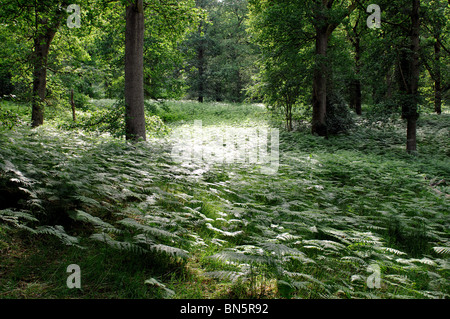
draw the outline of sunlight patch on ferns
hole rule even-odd
[[[449,291],[448,232],[450,203],[429,190],[429,181],[439,175],[442,179],[450,172],[445,158],[435,163],[425,155],[412,159],[398,153],[391,153],[377,147],[369,151],[365,142],[374,140],[396,142],[398,138],[380,130],[360,132],[361,136],[334,137],[319,143],[316,138],[297,132],[281,138],[279,173],[269,178],[250,165],[221,167],[191,164],[177,165],[170,159],[171,143],[180,141],[164,139],[134,145],[105,136],[94,136],[42,127],[32,131],[23,128],[10,132],[10,137],[0,133],[0,141],[9,147],[0,149],[0,182],[12,183],[22,198],[23,207],[0,210],[0,222],[29,228],[31,233],[43,218],[66,214],[78,223],[93,225],[95,234],[89,233],[90,238],[120,250],[140,253],[163,254],[177,258],[189,258],[193,253],[201,255],[203,264],[219,280],[237,282],[259,275],[274,279],[290,289],[286,297],[306,297],[343,298],[414,297],[441,298]],[[382,289],[369,291],[366,285],[367,265],[379,264],[386,282]],[[65,233],[64,229],[53,225],[38,232],[59,237],[62,242],[77,245],[76,240]]]

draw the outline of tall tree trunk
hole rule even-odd
[[[411,96],[408,113],[406,114],[407,124],[407,151],[411,153],[416,151],[416,138],[417,120],[419,116],[418,111],[418,92],[420,72],[419,52],[420,48],[420,7],[420,0],[412,0],[412,7],[411,20],[412,24],[411,31],[411,48],[412,56],[410,70],[411,70],[410,85],[409,92]]]
[[[441,77],[440,60],[440,56],[441,46],[439,40],[439,36],[436,37],[436,42],[434,46],[435,54],[435,69],[434,76],[435,74],[434,84],[434,88],[435,94],[434,101],[435,111],[437,114],[441,114],[442,110],[442,96]]]
[[[33,76],[32,99],[32,127],[36,127],[42,125],[44,121],[44,103],[46,95],[46,87],[47,83],[46,79],[47,75],[47,64],[49,51],[51,43],[56,33],[57,27],[48,26],[44,31],[39,33],[34,40],[33,63]],[[43,25],[47,24],[47,21],[40,21]]]
[[[353,97],[352,102],[352,108],[354,108],[357,115],[361,115],[362,113],[362,100],[361,85],[361,81],[359,77],[360,75],[361,66],[360,63],[361,55],[360,40],[359,36],[356,36],[353,43],[355,52],[355,73],[356,77],[353,81],[352,90],[353,88],[352,97]]]
[[[316,28],[316,63],[313,76],[313,88],[312,103],[313,107],[312,122],[312,133],[321,136],[327,136],[326,111],[327,89],[327,71],[326,58],[328,43],[327,27]]]
[[[315,65],[313,77],[313,83],[312,104],[313,108],[312,121],[312,134],[328,137],[328,132],[326,120],[327,96],[327,80],[328,76],[327,67],[327,58],[328,40],[334,30],[337,28],[341,21],[337,21],[330,16],[332,8],[334,4],[334,0],[314,0],[314,14],[316,38],[316,46]],[[355,9],[358,3],[356,0],[347,8],[345,17],[346,16],[350,15]]]
[[[146,141],[144,105],[143,58],[144,30],[144,13],[143,0],[135,0],[126,7],[126,23],[125,46],[125,87],[126,127],[126,140],[137,140],[141,138]]]
[[[354,91],[355,96],[354,105],[355,111],[357,115],[362,115],[362,100],[361,85],[361,81],[358,79],[356,79],[354,83],[354,87],[355,93]]]
[[[417,130],[417,117],[408,117],[407,120],[407,150],[410,154],[411,153],[415,152],[417,149],[416,142],[417,138],[416,134]]]

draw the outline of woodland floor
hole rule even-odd
[[[405,123],[397,119],[384,123],[370,120],[364,115],[351,132],[326,139],[311,136],[307,127],[300,126],[292,133],[279,129],[279,165],[275,174],[265,175],[258,164],[245,163],[216,164],[184,162],[176,163],[171,155],[174,145],[189,145],[185,138],[197,129],[193,120],[202,120],[202,130],[206,139],[217,138],[233,130],[238,135],[280,124],[269,120],[261,106],[213,104],[200,107],[195,103],[170,102],[168,108],[158,114],[168,122],[172,133],[182,128],[182,134],[171,134],[133,145],[111,137],[75,130],[68,131],[58,128],[52,121],[36,130],[20,126],[11,131],[0,131],[0,251],[0,298],[449,298],[450,294],[450,201],[450,114],[423,114],[418,123],[418,155],[408,155],[405,151]],[[82,289],[68,289],[66,268],[69,264],[77,264],[81,267]],[[377,266],[380,270],[380,288],[369,288],[367,282]]]

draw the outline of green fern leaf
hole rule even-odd
[[[139,246],[129,242],[125,242],[113,240],[108,234],[104,233],[97,233],[90,236],[91,239],[99,241],[105,243],[111,247],[120,250],[127,251],[140,254],[143,254],[147,252],[146,250]]]
[[[36,229],[36,233],[40,234],[44,234],[51,235],[58,237],[64,244],[69,245],[76,245],[79,243],[79,239],[76,237],[68,235],[65,231],[63,226],[58,225],[56,226],[43,226],[39,227]]]
[[[185,259],[189,257],[188,252],[182,249],[162,244],[158,244],[150,247],[151,250],[154,250],[159,252],[163,252],[171,256],[179,258]]]
[[[436,253],[441,254],[450,254],[450,247],[438,246],[434,247],[433,248],[433,249]]]
[[[11,219],[9,220],[15,223],[18,222],[19,219],[23,219],[29,221],[38,221],[35,217],[29,214],[22,211],[14,211],[10,209],[3,209],[5,210],[0,210],[0,218]]]
[[[99,227],[111,229],[115,227],[108,223],[103,221],[99,218],[93,216],[86,212],[79,210],[75,210],[77,211],[71,212],[69,213],[69,217],[70,217],[75,220],[80,221],[86,222]]]
[[[162,237],[174,239],[180,239],[177,235],[167,231],[158,228],[152,227],[138,223],[137,221],[131,218],[126,218],[122,220],[117,223],[136,229],[150,235],[157,237]]]
[[[156,279],[155,278],[146,279],[144,283],[148,285],[157,287],[163,290],[165,295],[165,298],[170,298],[174,296],[175,296],[175,292],[172,290],[166,287],[167,286],[163,284]]]

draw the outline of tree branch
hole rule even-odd
[[[444,46],[442,42],[438,37],[434,36],[435,39],[448,54],[450,54],[450,51]],[[431,31],[433,30],[430,30],[429,26],[425,25],[424,25],[427,30],[432,34],[435,34]]]
[[[347,9],[345,15],[341,17],[340,21],[332,24],[329,24],[327,28],[327,37],[329,37],[332,33],[342,22],[342,20],[348,16],[355,10],[359,3],[359,1],[354,1]],[[333,1],[330,1],[331,4],[333,4]]]

